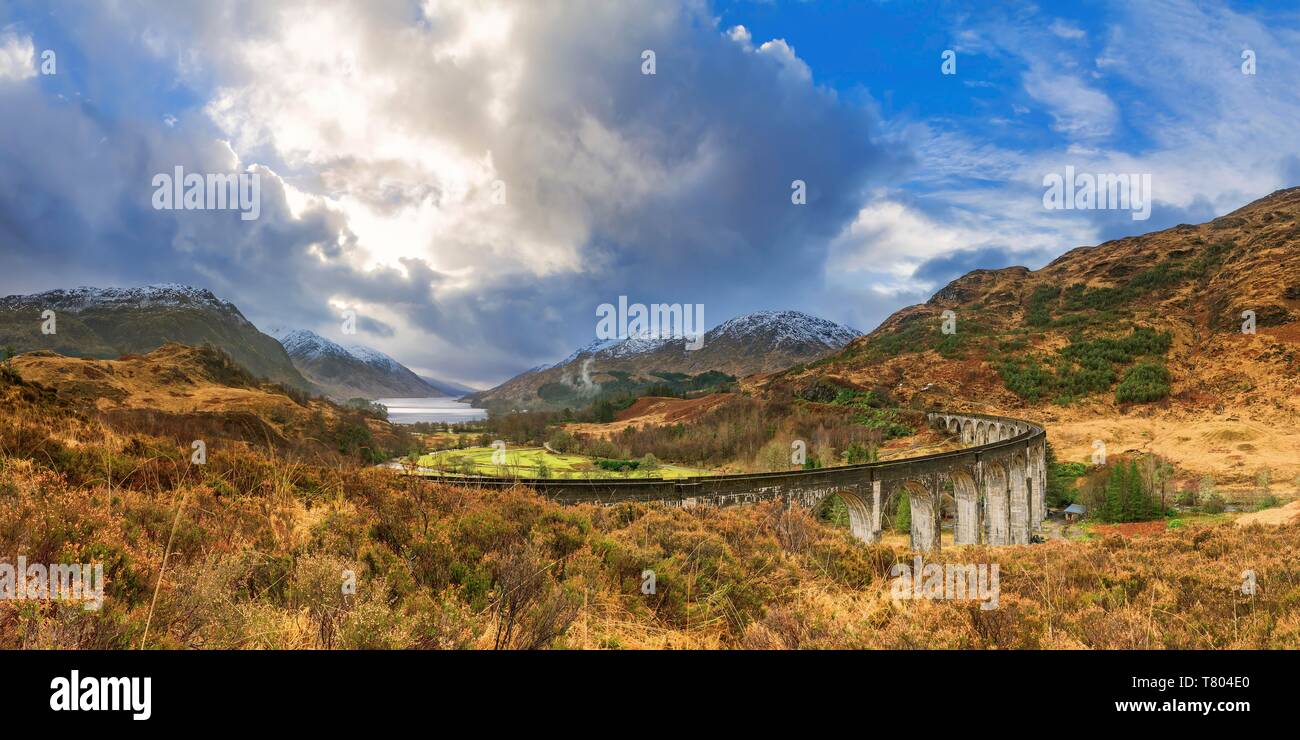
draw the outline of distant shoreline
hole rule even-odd
[[[383,404],[388,410],[389,422],[395,424],[435,423],[480,421],[487,418],[487,410],[476,408],[450,397],[442,397],[386,398],[375,399],[377,403]]]

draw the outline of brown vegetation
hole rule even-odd
[[[163,437],[187,447],[194,440],[224,439],[273,447],[280,452],[330,461],[337,452],[368,461],[382,460],[387,453],[401,454],[413,445],[406,434],[370,413],[308,396],[293,389],[255,379],[218,349],[168,343],[145,355],[125,355],[115,360],[73,358],[46,351],[25,353],[12,360],[13,378],[21,378],[28,394],[37,389],[84,416],[100,420],[119,433]]]
[[[657,459],[717,469],[748,470],[789,469],[793,440],[805,441],[807,457],[823,467],[844,463],[843,454],[852,447],[877,448],[884,442],[882,433],[858,423],[851,408],[781,399],[759,399],[731,394],[717,394],[701,399],[668,405],[671,412],[681,412],[681,417],[664,418],[659,398],[643,398],[627,410],[634,413],[615,425],[570,424],[550,435],[549,444],[557,450],[610,458],[629,459],[652,453]],[[917,428],[925,428],[919,417],[912,420]]]
[[[233,441],[211,446],[206,466],[190,464],[189,448],[165,437],[122,433],[41,388],[5,375],[0,398],[11,412],[0,418],[0,557],[23,555],[31,562],[104,562],[108,585],[102,610],[42,601],[0,601],[0,646],[79,648],[259,648],[546,648],[731,647],[771,648],[1300,647],[1300,527],[1186,527],[1138,539],[1110,536],[1097,541],[1004,548],[946,548],[934,561],[1000,564],[1000,608],[981,611],[977,602],[890,601],[889,568],[912,555],[902,548],[858,543],[847,532],[778,506],[687,510],[645,505],[561,507],[521,488],[493,492],[448,486],[355,465],[310,463],[268,447]],[[1259,590],[1252,596],[1241,593],[1242,572],[1256,572]],[[643,593],[646,570],[655,574],[654,593]],[[343,587],[355,575],[355,594]]]
[[[733,394],[715,393],[695,398],[680,398],[645,396],[638,398],[627,408],[619,412],[613,422],[603,424],[597,423],[570,423],[565,426],[571,433],[607,437],[629,428],[687,423],[695,421],[736,398]]]

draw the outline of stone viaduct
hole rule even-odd
[[[1041,427],[1022,420],[968,413],[931,412],[926,415],[932,425],[961,439],[963,449],[909,458],[813,470],[693,477],[677,479],[542,479],[477,477],[468,480],[476,487],[528,486],[561,503],[615,503],[627,501],[663,502],[684,507],[737,505],[777,499],[811,508],[835,494],[848,506],[852,534],[867,543],[880,540],[882,513],[893,496],[907,495],[910,499],[912,548],[920,552],[939,549],[943,501],[950,496],[955,524],[955,544],[1027,544],[1045,517],[1046,433]],[[466,477],[441,477],[449,483],[466,484]]]

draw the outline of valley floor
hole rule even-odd
[[[710,470],[660,462],[652,468],[619,471],[603,469],[596,464],[596,458],[577,454],[560,453],[543,447],[508,447],[504,453],[504,462],[494,462],[495,449],[490,447],[472,447],[435,452],[423,455],[418,459],[419,472],[449,475],[473,475],[528,478],[646,478],[655,477],[668,479],[711,474]]]

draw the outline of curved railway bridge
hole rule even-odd
[[[902,459],[813,470],[664,479],[609,480],[603,479],[469,478],[477,487],[527,486],[560,503],[662,502],[687,507],[706,505],[725,506],[779,500],[812,508],[831,495],[839,495],[848,507],[852,534],[867,543],[880,540],[882,512],[893,496],[906,495],[910,498],[912,548],[921,552],[940,548],[940,527],[945,493],[954,501],[955,544],[1027,544],[1045,517],[1046,434],[1043,428],[1023,420],[969,413],[931,412],[926,415],[932,426],[959,437],[965,446],[958,450]],[[430,476],[451,483],[466,484],[467,478]]]

